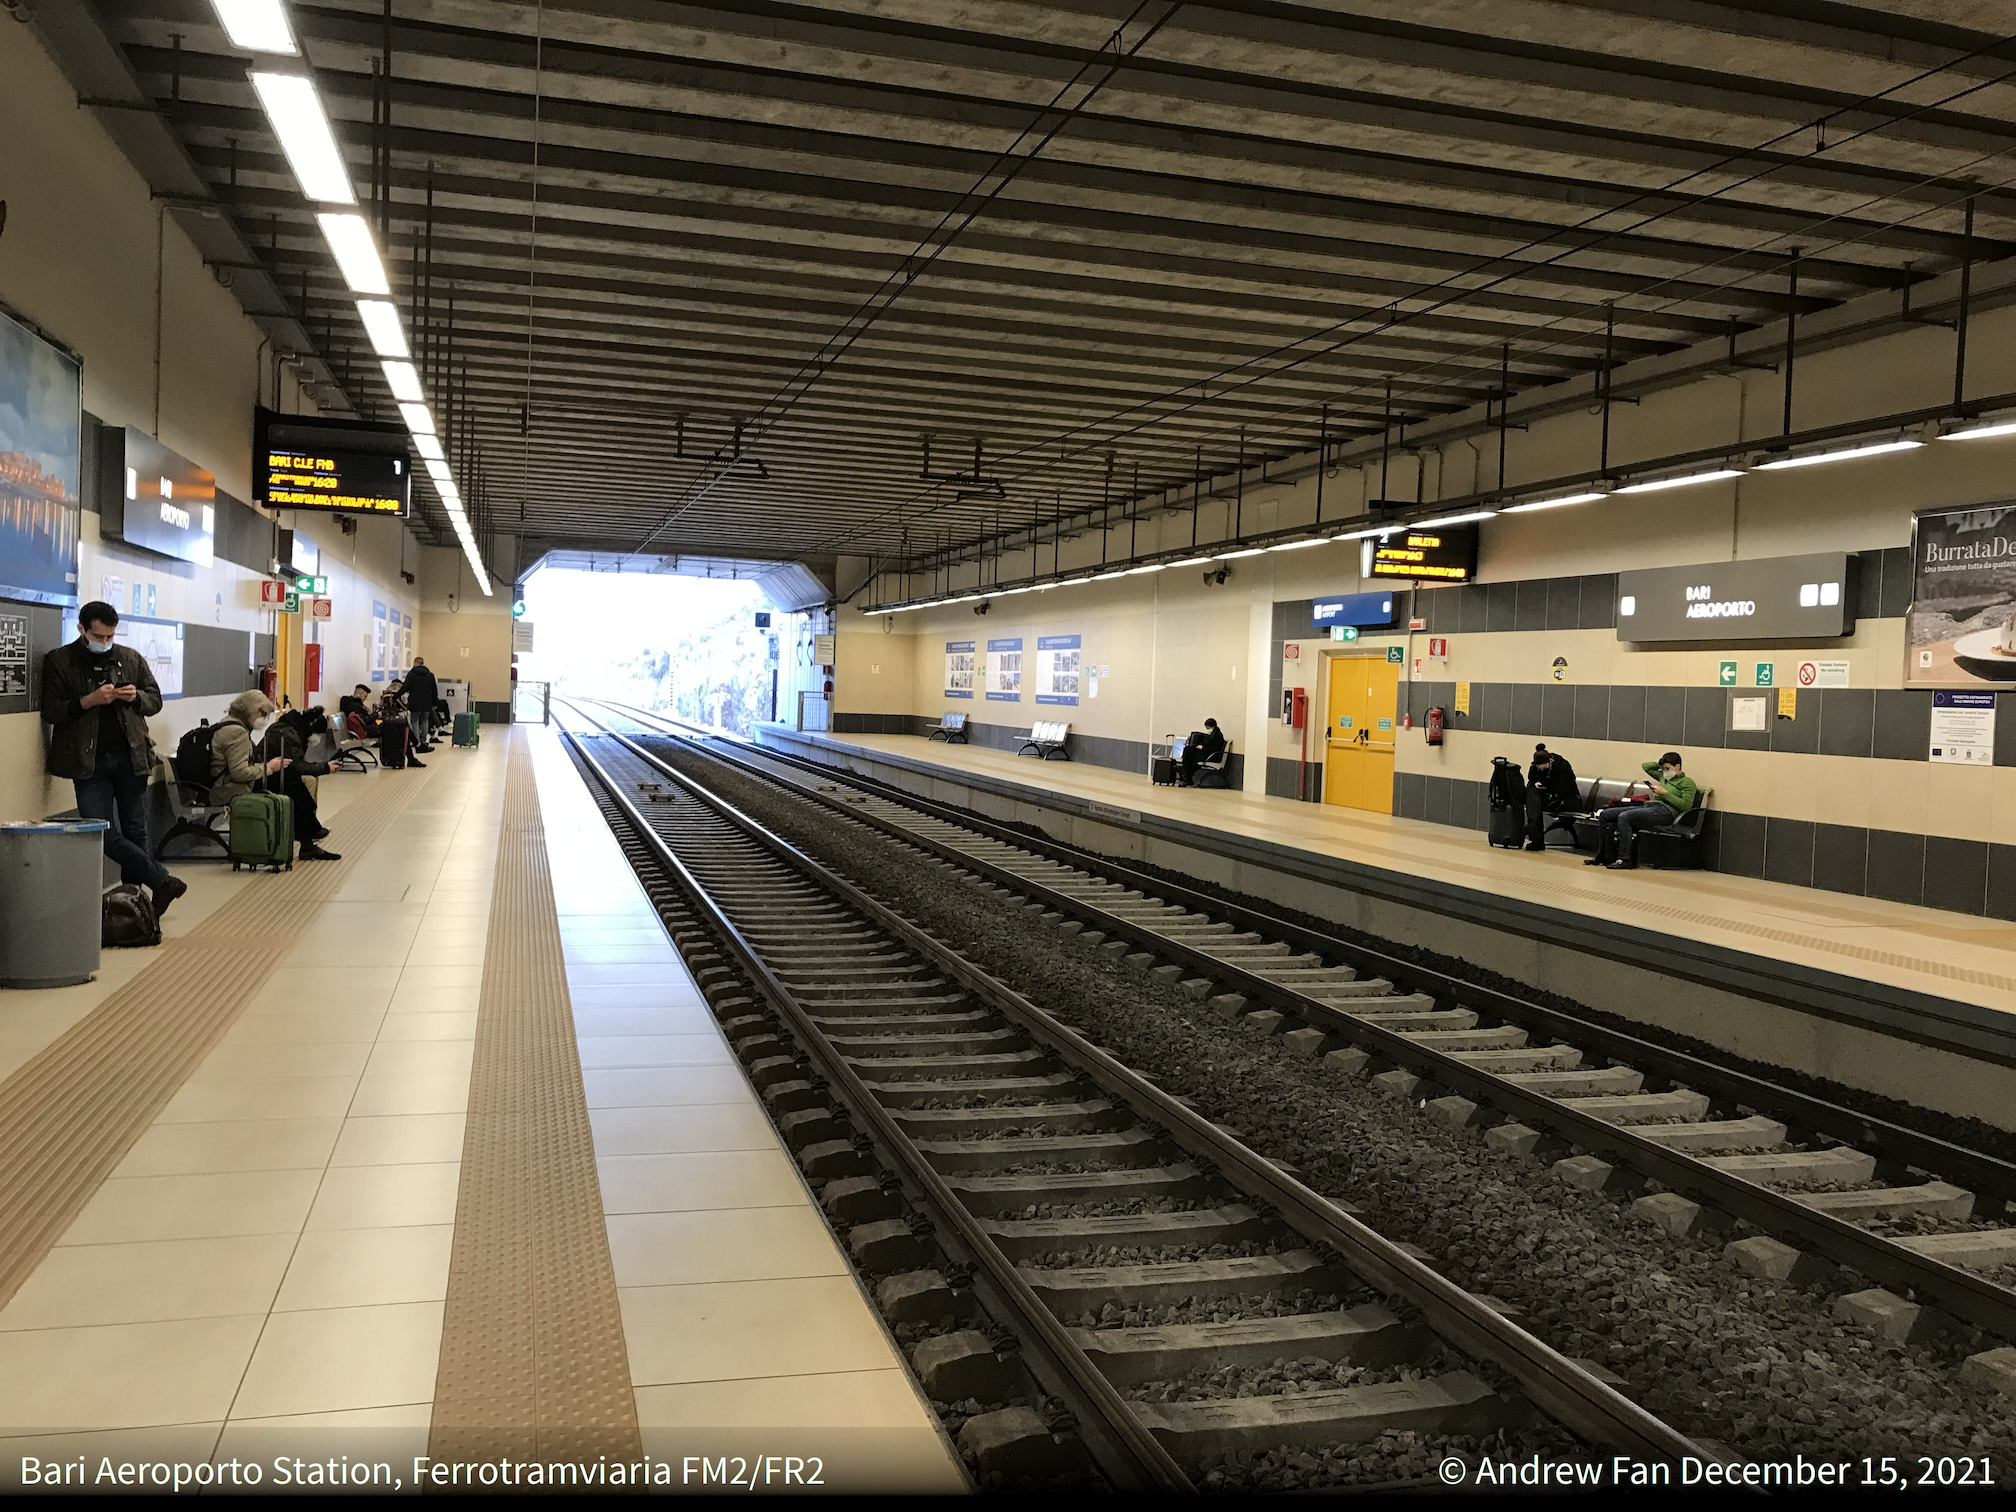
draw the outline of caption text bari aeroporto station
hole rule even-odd
[[[2016,774],[2016,9],[1979,0],[1621,5],[1610,0],[909,2],[10,0],[0,35],[0,893],[0,1483],[16,1494],[911,1494],[1998,1493],[2016,1474]]]

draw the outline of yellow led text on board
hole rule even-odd
[[[361,512],[399,514],[404,506],[397,497],[336,493],[342,486],[335,458],[291,452],[269,452],[267,462],[267,502],[276,508],[297,505]]]

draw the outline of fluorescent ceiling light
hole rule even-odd
[[[1177,561],[1166,565],[1179,568],[1207,565],[1216,559],[1212,557],[1198,557]]]
[[[1254,556],[1265,553],[1266,548],[1251,548],[1222,554],[1220,559],[1229,560]]]
[[[1335,541],[1361,540],[1376,536],[1386,536],[1404,527],[1396,525],[1386,525],[1377,527],[1366,528],[1344,533],[1331,538]]]
[[[360,294],[386,295],[390,293],[389,284],[368,225],[363,216],[353,213],[322,213],[316,218],[350,290]]]
[[[279,0],[212,0],[213,6],[232,45],[251,51],[270,54],[296,55],[298,48]]]
[[[430,434],[423,434],[412,437],[416,449],[424,459],[444,459],[444,452],[438,437]]]
[[[1502,511],[1506,513],[1534,511],[1595,501],[1609,496],[1603,492],[1584,492],[1550,499],[1529,502],[1508,506]]]
[[[1165,570],[1167,564],[1152,564],[1131,569],[1127,575],[1138,575],[1154,573]]]
[[[1498,510],[1480,510],[1459,514],[1412,522],[1404,527],[1409,530],[1435,528],[1479,521],[1496,517]]]
[[[1783,457],[1756,464],[1756,470],[1779,470],[1920,448],[1924,443],[1915,439],[1900,439],[1893,441],[1861,445],[1843,449],[1796,456]]]
[[[402,402],[398,406],[402,419],[413,434],[436,434],[436,428],[431,414],[425,405],[420,403]]]
[[[382,359],[405,359],[410,357],[410,351],[396,305],[388,300],[366,299],[355,303],[375,353]]]
[[[1103,581],[1123,577],[1129,574],[1127,569],[1120,569],[1095,575],[1087,581]]]
[[[311,79],[298,74],[254,70],[250,78],[305,196],[312,200],[327,203],[354,204],[356,199],[343,157]]]
[[[395,400],[417,404],[424,402],[424,392],[417,370],[410,361],[387,361],[380,363]]]
[[[452,471],[446,462],[429,459],[424,462],[426,469],[437,485],[453,487]]]
[[[1967,428],[1946,432],[1941,439],[1985,439],[2016,434],[2016,420],[1974,424]]]
[[[1694,484],[1731,479],[1742,475],[1740,469],[1723,468],[1704,472],[1641,482],[1618,488],[1615,492],[1621,494],[1631,494],[1657,491]]]
[[[1324,538],[1294,541],[1272,545],[1266,549],[1270,551],[1280,551],[1300,549],[1317,546],[1328,543]]]

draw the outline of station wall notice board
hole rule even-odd
[[[1024,641],[1021,637],[991,638],[987,644],[986,681],[986,698],[991,701],[1019,702]]]
[[[1035,688],[1035,703],[1074,706],[1080,702],[1081,682],[1081,635],[1039,636],[1036,649],[1037,662]]]
[[[976,642],[968,640],[947,642],[945,646],[945,664],[944,693],[947,698],[972,699],[975,691],[976,655]]]

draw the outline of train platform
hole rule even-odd
[[[1462,958],[1591,1006],[1697,1038],[1747,1057],[2003,1127],[2016,1126],[2010,1067],[2016,1060],[2016,924],[1712,872],[1588,870],[1574,852],[1535,854],[1488,847],[1476,831],[1240,791],[1158,787],[1139,774],[909,736],[816,733],[765,724],[760,741],[1003,820],[1028,823],[1089,850],[1148,862],[1394,940]]]
[[[192,884],[155,950],[108,953],[97,981],[80,988],[0,995],[0,1433],[5,1484],[21,1484],[23,1459],[95,1466],[102,1455],[192,1464],[258,1461],[272,1490],[280,1458],[382,1465],[409,1491],[416,1456],[448,1464],[547,1457],[654,1467],[652,1483],[696,1489],[725,1472],[845,1489],[964,1490],[967,1480],[553,731],[487,728],[477,750],[441,749],[426,770],[323,778],[322,807],[342,862],[255,876],[204,860],[175,866]]]

